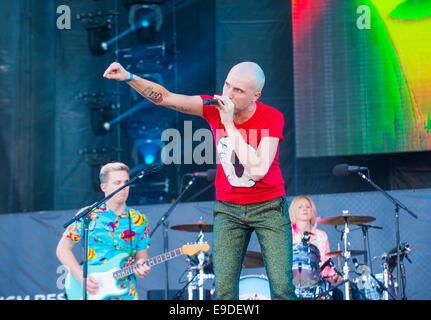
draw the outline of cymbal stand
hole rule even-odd
[[[198,289],[199,300],[204,300],[204,289],[203,285],[205,280],[209,279],[213,279],[215,277],[212,275],[206,275],[204,272],[205,254],[201,250],[198,255],[198,266],[190,268],[187,276],[190,283],[188,287],[188,299],[193,301],[193,290]],[[202,230],[200,230],[198,238],[198,243],[204,243],[204,235]],[[197,274],[193,277],[193,270],[197,270]],[[197,276],[197,281],[196,279]]]
[[[379,229],[382,230],[383,228],[379,226],[368,225],[362,224],[357,225],[362,228],[364,247],[364,251],[366,251],[366,253],[364,256],[364,265],[368,265],[370,268],[372,274],[373,272],[372,263],[368,264],[368,257],[369,255],[371,260],[371,254],[369,249],[370,247],[369,242],[369,238],[367,233],[369,228]]]
[[[198,280],[199,300],[203,300],[203,291],[204,271],[204,267],[205,255],[201,250],[198,255],[198,259],[199,263],[198,268],[199,271]],[[203,235],[202,229],[199,234],[199,242],[197,243],[203,243],[204,233]]]
[[[343,273],[343,277],[345,288],[345,300],[350,300],[350,288],[349,273],[349,269],[348,262],[350,258],[350,253],[347,248],[348,244],[348,239],[347,241],[349,230],[347,220],[347,216],[343,219],[345,220],[344,227],[343,237],[344,243],[344,262]],[[345,214],[343,210],[343,215]]]
[[[388,264],[389,263],[385,262],[383,264],[383,273],[384,287],[387,288],[388,288],[389,280],[389,273]],[[389,300],[388,292],[386,289],[384,292],[384,300]]]
[[[193,290],[195,289],[195,285],[194,285],[197,274],[195,275],[193,275],[193,271],[194,267],[191,267],[189,270],[187,277],[188,281],[188,300],[193,300]]]
[[[188,288],[190,283],[194,280],[197,275],[197,274],[194,276],[192,275],[191,279],[188,275],[188,281],[185,286],[181,289],[173,296],[172,300],[175,300],[180,299],[180,298],[184,291],[186,287]]]
[[[362,233],[363,233],[364,251],[366,251],[366,254],[364,256],[364,265],[368,265],[368,246],[367,248],[368,241],[368,237],[367,233],[368,229],[368,226],[364,225],[361,225]]]

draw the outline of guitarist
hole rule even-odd
[[[89,226],[88,249],[88,266],[102,264],[120,253],[126,252],[130,254],[129,259],[123,262],[122,267],[135,261],[137,266],[135,273],[124,279],[119,280],[119,288],[129,288],[124,295],[117,298],[127,300],[138,299],[136,277],[143,278],[150,272],[150,267],[142,262],[148,259],[148,249],[150,245],[149,226],[147,217],[138,211],[127,206],[126,204],[130,187],[126,187],[90,213],[91,221]],[[75,245],[82,240],[84,232],[84,225],[81,219],[67,227],[57,246],[56,254],[60,261],[82,285],[83,281],[83,271],[72,251]],[[125,164],[118,162],[105,164],[100,171],[101,190],[107,196],[129,181],[129,169]],[[99,291],[99,283],[88,273],[87,280],[87,291],[91,296]]]

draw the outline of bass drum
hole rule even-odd
[[[268,278],[264,275],[247,275],[241,277],[239,283],[239,300],[271,300],[271,295],[269,283]]]

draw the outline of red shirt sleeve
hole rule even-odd
[[[277,110],[273,109],[266,122],[265,128],[268,128],[268,134],[263,133],[262,138],[265,137],[275,137],[280,139],[280,142],[284,140],[283,134],[284,122],[284,117],[282,113]]]

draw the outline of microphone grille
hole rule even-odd
[[[349,173],[348,169],[348,165],[346,164],[337,164],[333,169],[333,174],[336,176],[347,176]]]

